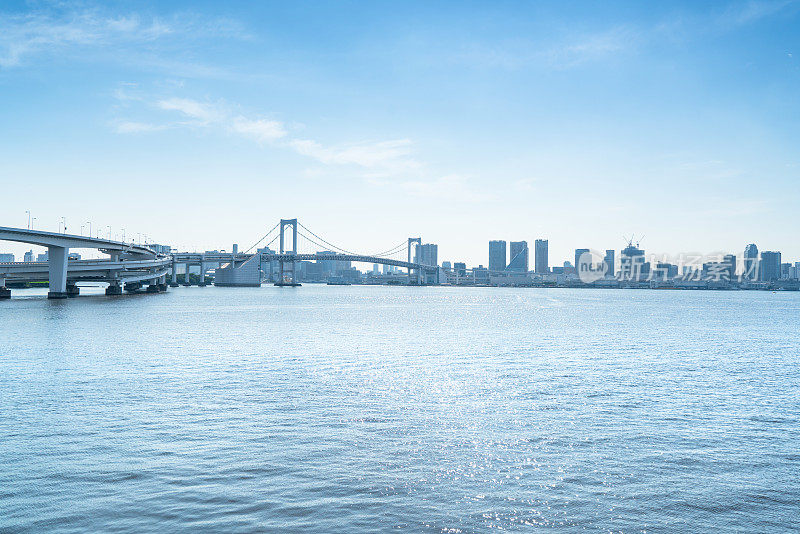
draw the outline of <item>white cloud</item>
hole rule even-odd
[[[282,123],[274,120],[260,119],[249,119],[241,116],[234,119],[231,128],[234,132],[254,139],[263,143],[274,141],[287,135],[287,132]]]
[[[355,166],[370,172],[371,176],[384,178],[420,168],[421,164],[412,157],[413,143],[408,139],[400,139],[329,145],[311,139],[291,138],[287,127],[283,122],[271,118],[247,115],[238,108],[222,101],[214,102],[175,97],[157,99],[147,98],[135,92],[119,90],[114,95],[128,113],[132,104],[143,103],[146,107],[170,114],[179,114],[178,118],[167,119],[160,124],[155,124],[151,121],[120,120],[114,129],[118,133],[135,133],[170,128],[213,129],[252,140],[261,144],[271,144],[314,159],[328,166]]]
[[[115,131],[118,133],[137,133],[157,131],[165,129],[165,126],[133,121],[123,121],[115,124]]]
[[[633,48],[639,43],[640,39],[639,33],[628,27],[617,27],[600,33],[579,36],[571,42],[550,49],[545,54],[551,64],[558,68],[569,68],[577,66],[586,62],[598,60],[622,53]]]
[[[172,28],[157,19],[143,20],[137,16],[119,17],[113,18],[101,16],[94,12],[87,12],[56,18],[47,14],[36,12],[28,15],[0,17],[0,67],[8,68],[20,65],[25,57],[35,54],[77,46],[101,46],[124,43],[142,43],[158,39],[173,32]]]
[[[351,164],[366,168],[381,168],[398,170],[404,168],[412,168],[419,165],[411,158],[411,140],[404,139],[376,142],[372,142],[326,147],[315,141],[304,139],[296,139],[289,142],[290,146],[300,154],[312,157],[325,164],[347,165]]]
[[[10,68],[19,66],[34,56],[58,52],[60,60],[69,52],[80,52],[81,59],[91,59],[101,55],[119,62],[122,52],[128,56],[128,61],[138,61],[146,57],[148,62],[158,67],[164,61],[155,53],[154,43],[167,39],[195,40],[205,37],[233,37],[239,39],[249,39],[248,35],[239,24],[225,19],[205,20],[193,15],[181,14],[164,19],[136,14],[110,16],[99,9],[72,9],[58,5],[50,9],[32,10],[22,15],[13,15],[0,12],[0,68]],[[169,54],[162,57],[174,58],[175,50],[171,49]],[[168,64],[174,67],[175,63],[171,58]],[[113,55],[108,55],[110,49],[114,51]],[[196,71],[196,66],[189,66]]]
[[[177,111],[190,118],[195,119],[205,124],[224,120],[223,114],[213,105],[189,99],[181,98],[169,98],[171,99],[161,100],[156,103],[157,107],[163,110],[170,111]]]

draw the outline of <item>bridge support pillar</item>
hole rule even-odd
[[[205,273],[206,265],[203,261],[200,264],[199,279],[199,283],[197,284],[201,287],[202,287],[206,286],[205,277]]]
[[[11,290],[4,286],[6,282],[5,277],[0,277],[0,300],[10,299],[11,297]]]
[[[132,293],[140,289],[141,287],[141,283],[139,282],[128,282],[130,283],[125,283],[124,288],[124,290],[130,293]]]
[[[111,296],[122,295],[122,288],[118,281],[113,282],[106,288],[105,293],[106,295]]]
[[[48,250],[49,286],[48,299],[60,299],[68,297],[67,286],[68,248],[64,247],[50,246]]]
[[[187,262],[185,265],[185,270],[184,281],[183,285],[185,286],[189,286],[191,285],[190,276],[190,264]]]
[[[171,278],[170,287],[178,287],[177,278],[177,267],[176,263],[173,258],[171,272]]]

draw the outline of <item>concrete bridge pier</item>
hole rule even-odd
[[[68,249],[66,247],[48,246],[49,289],[48,299],[62,299],[70,296],[67,290]]]
[[[0,277],[0,300],[10,299],[11,297],[11,290],[6,287],[5,286],[6,281],[5,277]]]
[[[124,284],[124,290],[130,293],[132,293],[138,291],[141,287],[141,283],[139,282],[129,282]]]
[[[166,292],[168,287],[166,281],[166,275],[162,275],[158,280],[158,287],[161,292]]]
[[[206,266],[205,262],[201,261],[200,265],[199,280],[199,286],[202,287],[206,286],[205,278],[205,274]]]
[[[122,295],[122,288],[119,281],[115,280],[110,283],[110,285],[106,288],[105,293],[106,295],[111,296]]]
[[[191,285],[190,278],[190,272],[189,274],[190,268],[190,264],[187,262],[185,265],[185,274],[183,286],[189,286]]]
[[[178,287],[177,278],[177,265],[173,258],[171,270],[171,278],[170,287]]]

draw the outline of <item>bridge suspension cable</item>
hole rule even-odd
[[[298,230],[298,235],[322,249],[329,248],[324,245],[318,242],[299,231]],[[351,255],[359,255],[352,253],[348,252],[344,252]]]
[[[248,254],[251,250],[257,246],[265,239],[276,229],[277,229],[280,223],[280,221],[261,238],[253,245],[244,252]],[[274,237],[273,239],[270,243],[265,246],[267,246],[276,240],[275,239]],[[276,238],[278,237],[277,235]]]
[[[306,227],[301,223],[297,222],[299,226],[324,243],[328,246],[334,249],[347,254],[356,255],[360,255],[337,246],[329,242],[312,231]],[[303,236],[310,241],[313,241],[306,236]],[[325,248],[323,245],[319,245],[319,243],[314,243],[319,246],[323,246]]]
[[[407,241],[405,240],[394,247],[387,250],[379,253],[373,254],[373,256],[378,257],[388,256],[399,252],[405,248],[407,248]]]

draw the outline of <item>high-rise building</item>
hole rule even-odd
[[[32,250],[29,251],[24,253],[24,262],[28,263],[36,261],[34,259],[34,254]]]
[[[529,252],[527,243],[526,241],[512,242],[510,244],[510,257],[508,266],[508,270],[513,271],[527,272],[529,264]]]
[[[734,280],[736,275],[737,265],[737,259],[735,255],[731,254],[728,254],[723,257],[723,262],[727,267],[728,280]]]
[[[500,272],[506,269],[507,254],[506,253],[506,241],[502,240],[494,240],[489,242],[489,270],[495,272]]]
[[[549,273],[548,243],[548,240],[544,239],[537,239],[535,242],[535,272],[538,274],[545,274]]]
[[[591,250],[585,248],[575,249],[574,267],[576,268],[576,272],[578,272],[579,274],[581,256],[585,253],[589,253],[590,251]]]
[[[455,262],[453,265],[453,269],[456,274],[460,277],[462,277],[466,276],[466,264],[463,262]]]
[[[615,250],[611,249],[607,249],[605,255],[604,261],[606,265],[606,277],[611,278],[615,277]]]
[[[621,251],[620,260],[620,273],[623,280],[643,281],[648,278],[650,274],[650,263],[645,261],[645,254],[644,250],[640,249],[631,242],[627,247]]]
[[[452,270],[452,265],[450,261],[443,261],[441,267],[446,271],[448,271]]]
[[[789,279],[793,278],[792,275],[792,270],[793,268],[791,263],[782,263],[781,266],[781,279]]]
[[[325,276],[336,276],[341,275],[342,272],[350,270],[351,266],[351,262],[348,260],[323,259],[317,261],[322,264],[322,271]],[[339,253],[332,251],[319,251],[317,255],[333,256]]]
[[[15,255],[12,253],[0,253],[0,263],[11,263],[15,262]]]
[[[759,268],[759,279],[762,281],[772,281],[780,279],[781,275],[781,253],[774,251],[763,251],[761,254],[761,258]]]
[[[759,278],[758,273],[759,262],[758,261],[758,249],[756,245],[751,243],[746,246],[744,251],[743,268],[742,278],[748,280],[756,280]]]
[[[416,247],[415,258],[415,262],[425,265],[438,266],[438,245],[434,244],[424,244]]]
[[[48,262],[49,254],[49,252],[44,252],[46,253],[38,254],[37,257],[37,262]]]

